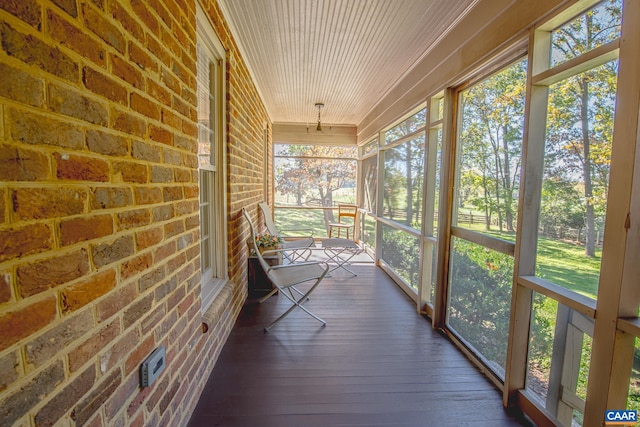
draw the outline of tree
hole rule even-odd
[[[312,145],[290,145],[279,148],[275,179],[275,190],[283,195],[294,195],[297,206],[314,205],[325,207],[333,207],[336,192],[350,187],[353,194],[355,189],[356,171],[355,148]],[[326,226],[334,220],[333,213],[330,209],[325,209],[324,214]],[[345,202],[355,202],[355,193],[348,198]]]
[[[564,180],[582,181],[583,193],[585,240],[585,255],[595,257],[596,233],[596,221],[604,216],[608,184],[617,74],[617,60],[605,64],[564,80],[551,88],[549,103],[549,118],[547,128],[547,151],[552,153],[557,164],[552,165],[552,169],[564,171]],[[621,12],[619,2],[611,1],[605,7],[592,10],[554,32],[553,46],[555,61],[564,61],[578,56],[610,41],[619,36]]]
[[[383,198],[384,206],[390,219],[399,220],[410,226],[419,228],[421,223],[422,207],[422,191],[424,176],[425,137],[424,131],[411,135],[413,133],[426,126],[426,110],[425,108],[386,132],[385,139],[387,145],[392,144],[404,138],[408,138],[394,147],[384,150],[384,193]],[[403,217],[398,214],[401,210],[405,213]]]
[[[516,63],[465,91],[462,98],[463,105],[461,138],[462,145],[461,170],[471,170],[482,179],[474,181],[481,184],[471,200],[476,207],[484,211],[486,228],[490,228],[492,214],[496,212],[498,227],[502,231],[504,225],[508,231],[514,231],[514,224],[519,181],[524,110],[524,99],[526,75],[526,61],[522,60]]]

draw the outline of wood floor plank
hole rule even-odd
[[[251,299],[245,305],[210,377],[190,421],[190,426],[250,426],[277,427],[300,426],[488,426],[492,427],[530,425],[527,421],[508,415],[502,406],[500,393],[444,336],[432,330],[428,321],[416,313],[415,305],[381,270],[370,265],[357,265],[352,268],[359,274],[355,278],[338,274],[326,279],[313,293],[306,306],[328,322],[325,327],[299,310],[294,311],[267,334],[262,329],[288,307],[286,298],[274,296],[262,305]]]

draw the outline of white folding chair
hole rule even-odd
[[[296,308],[300,309],[326,326],[326,322],[306,308],[302,304],[308,300],[309,296],[327,274],[329,267],[325,262],[305,262],[273,266],[271,266],[264,260],[263,256],[258,249],[255,238],[256,234],[254,226],[247,211],[243,207],[242,212],[249,225],[253,244],[253,248],[258,259],[267,276],[278,290],[280,295],[282,295],[292,302],[292,306],[264,329],[268,331]],[[301,291],[295,287],[302,284],[311,285],[306,292]],[[285,251],[281,249],[272,251],[265,251],[264,254],[275,253]]]
[[[302,230],[286,230],[289,232],[296,232],[300,235],[283,235],[276,227],[272,217],[269,205],[265,201],[258,205],[263,214],[264,222],[269,234],[279,236],[285,241],[281,245],[283,250],[282,255],[290,262],[295,262],[301,260],[307,261],[311,254],[311,248],[315,247],[315,242],[313,236],[313,230],[308,229]]]

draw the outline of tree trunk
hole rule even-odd
[[[585,201],[586,205],[585,216],[585,255],[591,257],[595,257],[595,212],[593,204],[593,187],[591,175],[590,142],[588,116],[589,88],[588,83],[584,77],[579,84],[582,90],[581,96],[582,100],[581,110],[582,120],[581,124],[583,148],[583,172]]]
[[[413,216],[413,185],[412,176],[411,153],[411,143],[406,143],[405,159],[406,171],[406,219],[405,221],[406,225],[411,225],[411,221]]]
[[[508,149],[509,145],[509,134],[508,125],[503,126],[503,163],[504,161],[503,170],[504,179],[503,177],[505,219],[507,231],[512,232],[514,231],[513,220],[513,212],[512,207],[513,199],[513,195],[511,179],[510,162],[510,157]]]

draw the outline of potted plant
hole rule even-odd
[[[283,239],[280,236],[268,234],[263,234],[255,237],[258,248],[261,254],[265,251],[277,249],[279,244],[283,243]]]

